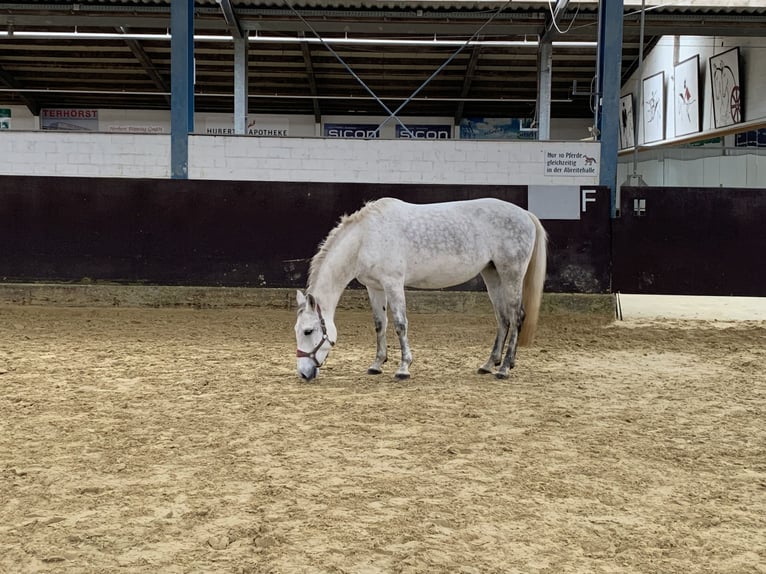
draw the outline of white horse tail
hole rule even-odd
[[[547,258],[547,234],[540,221],[533,213],[527,212],[534,223],[536,229],[534,246],[524,279],[522,300],[525,312],[525,316],[519,336],[519,345],[530,345],[534,338],[538,321],[546,272]]]

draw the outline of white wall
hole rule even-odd
[[[593,126],[593,118],[587,119],[575,118],[577,119],[560,118],[551,120],[550,137],[553,140],[575,140],[573,141],[585,140],[592,137],[588,128]]]
[[[99,109],[98,114],[99,131],[114,133],[144,133],[155,134],[170,133],[170,120],[168,111],[160,110],[125,110]]]
[[[29,109],[24,106],[3,106],[1,107],[11,109],[11,130],[34,130],[39,129],[39,119],[30,112]],[[0,137],[6,132],[0,131]]]
[[[250,114],[248,118],[247,127],[248,134],[263,137],[312,137],[316,135],[316,128],[313,116],[299,115],[274,115]],[[232,135],[234,131],[234,123],[233,114],[215,113],[196,113],[194,131],[197,134],[220,135]],[[170,123],[168,118],[168,132]]]
[[[98,109],[99,131],[114,133],[171,133],[170,110],[126,110]],[[250,114],[248,118],[248,135],[282,137],[309,137],[322,136],[321,125],[317,125],[312,115],[262,114]],[[197,112],[195,116],[194,133],[210,135],[233,135],[234,125],[233,114]],[[593,122],[588,119],[577,119],[560,118],[551,120],[551,140],[583,140],[589,136],[588,128]],[[39,120],[25,106],[8,106],[11,110],[11,130],[27,131],[40,129]],[[322,118],[323,123],[336,123],[345,124],[366,123],[379,125],[386,120],[385,116],[328,116]],[[444,125],[453,123],[453,117],[400,117],[405,124]],[[381,139],[394,139],[397,122],[391,118],[381,130]]]
[[[545,153],[552,148],[599,158],[599,144],[590,142],[549,142],[454,140],[362,140],[306,138],[268,138],[191,136],[190,141],[190,177],[197,179],[241,179],[250,180],[395,183],[520,184],[562,183],[592,185],[598,183],[598,170],[592,175],[577,177],[545,174]]]
[[[8,131],[0,133],[0,175],[19,175],[154,178],[164,178],[170,176],[170,135],[123,134],[119,133],[61,132],[48,131],[30,132]]]
[[[764,74],[766,58],[766,42],[761,38],[741,38],[686,36],[664,36],[645,57],[641,78],[646,78],[663,70],[665,81],[665,140],[672,140],[675,136],[674,124],[676,100],[674,96],[674,66],[695,55],[699,55],[699,66],[700,70],[699,93],[702,99],[702,132],[714,130],[714,123],[712,100],[711,75],[708,69],[708,58],[735,47],[740,47],[740,79],[743,90],[742,101],[743,121],[748,122],[763,119],[766,123],[766,72]],[[638,99],[639,91],[639,71],[636,71],[622,87],[621,95],[633,94],[634,113],[638,118],[638,144],[644,143],[643,126],[639,114],[641,104]]]
[[[552,150],[579,153],[598,158],[600,144],[591,142],[551,142],[452,140],[355,140],[312,138],[265,138],[241,136],[211,136],[193,135],[189,141],[190,177],[194,179],[390,183],[450,183],[508,185],[592,185],[598,182],[598,174],[577,177],[545,174],[545,152]],[[36,175],[104,177],[170,178],[170,134],[45,132],[0,132],[0,175]],[[756,149],[724,149],[697,148],[680,150],[656,150],[640,155],[637,170],[647,184],[671,186],[697,185],[710,186],[766,187],[766,152]],[[633,171],[632,158],[623,156],[618,166],[617,181],[622,184]]]
[[[233,127],[233,115],[197,113],[195,119],[195,135],[190,137],[190,178],[243,180],[409,183],[424,183],[591,185],[597,183],[598,171],[594,176],[565,178],[544,173],[543,152],[549,145],[561,150],[561,146],[598,158],[598,143],[578,141],[588,137],[589,119],[552,119],[551,136],[562,142],[452,140],[394,140],[395,121],[388,122],[379,140],[323,139],[313,116],[251,115],[249,128],[256,133],[277,134],[284,137],[211,136],[205,133],[229,133]],[[39,131],[39,121],[24,106],[12,106],[11,130],[0,132],[0,174],[26,174],[75,176],[170,177],[170,111],[99,110],[100,133],[45,132]],[[664,70],[666,99],[666,141],[674,136],[675,100],[672,95],[674,65],[694,55],[700,55],[700,86],[703,132],[714,129],[708,57],[734,47],[740,47],[744,121],[766,121],[766,72],[766,45],[761,38],[684,37],[665,36],[645,58],[642,78]],[[702,154],[698,157],[641,157],[638,171],[649,185],[685,185],[766,187],[766,169],[763,151],[750,150],[742,157]],[[325,122],[352,123],[379,123],[385,117],[327,116]],[[623,156],[618,167],[618,183],[624,181],[633,170],[631,158]],[[623,86],[622,93],[638,96],[638,72]],[[412,118],[403,118],[408,123],[451,123],[451,118]],[[643,130],[639,120],[638,142],[643,141]]]
[[[599,144],[592,142],[547,142],[456,140],[367,140],[194,135],[189,137],[189,177],[194,179],[388,183],[448,183],[514,185],[542,184],[593,185],[598,183],[598,169],[585,176],[546,173],[546,154],[553,152],[599,158]],[[0,134],[0,175],[32,175],[166,178],[170,176],[170,136],[166,134],[54,132],[25,132],[11,131]]]
[[[662,149],[646,154],[642,154],[636,164],[636,173],[640,175],[646,184],[652,186],[727,187],[766,188],[766,150],[753,148],[721,149],[714,156],[709,148],[677,150]],[[618,164],[617,177],[618,186],[623,184],[634,171],[633,160],[624,159]]]
[[[646,55],[641,78],[646,78],[663,70],[665,77],[665,142],[675,139],[676,98],[674,94],[674,65],[699,54],[699,94],[701,98],[701,136],[706,132],[714,133],[711,81],[708,64],[709,57],[736,47],[740,47],[740,78],[743,90],[742,100],[743,122],[766,123],[766,75],[764,66],[766,61],[766,43],[760,38],[734,38],[724,37],[666,36],[659,41],[653,50]],[[681,148],[666,147],[639,153],[635,171],[648,185],[665,186],[748,187],[766,188],[766,149],[725,149],[719,143],[703,147]],[[617,174],[618,185],[624,182],[634,171],[632,152],[620,157]],[[635,114],[640,113],[638,70],[622,87],[621,94],[633,93]],[[643,142],[643,127],[641,119],[638,115],[638,144]],[[724,137],[726,145],[733,146],[734,135],[728,135]]]

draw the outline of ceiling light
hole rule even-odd
[[[465,46],[506,47],[538,47],[539,40],[477,40],[417,39],[365,38],[333,37],[323,38],[286,36],[288,37],[256,35],[248,36],[249,41],[255,43],[304,43],[354,45],[370,45],[435,46],[454,47]],[[22,31],[15,30],[0,31],[0,38],[7,38],[16,40],[31,39],[67,39],[100,41],[105,40],[165,41],[170,41],[173,37],[168,33],[151,34],[147,33],[82,32]],[[194,40],[198,42],[232,42],[232,35],[195,34]],[[566,48],[588,48],[598,46],[597,42],[573,42],[553,41],[552,46]]]

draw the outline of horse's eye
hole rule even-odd
[[[314,329],[305,329],[303,332],[305,336],[310,336],[314,331]]]

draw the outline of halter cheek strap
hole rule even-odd
[[[316,368],[322,367],[323,362],[319,362],[316,357],[317,353],[326,342],[329,342],[331,347],[336,343],[328,338],[325,320],[322,315],[320,306],[317,303],[316,307],[317,313],[320,320],[320,324],[322,332],[322,337],[318,344],[309,352],[304,351],[298,348],[295,355],[299,358],[308,358],[312,360]]]

